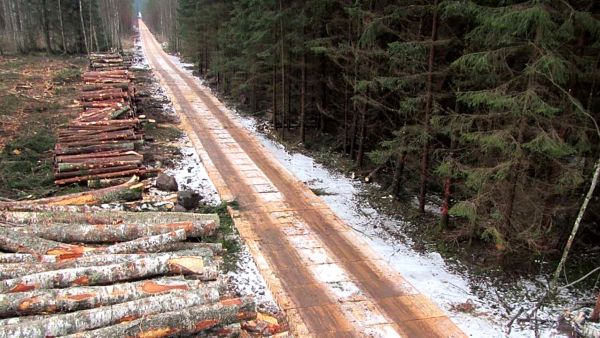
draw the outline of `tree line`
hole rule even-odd
[[[45,51],[49,53],[66,53],[73,54],[114,49],[118,50],[122,49],[122,36],[132,33],[133,6],[131,1],[127,0],[3,0],[0,4],[0,53],[27,53],[39,51]]]
[[[598,93],[600,50],[600,2],[589,0],[496,0],[462,1],[310,0],[304,1],[258,0],[211,1],[169,0],[158,6],[149,1],[146,13],[161,16],[165,19],[146,21],[154,31],[163,33],[171,49],[194,61],[200,73],[211,80],[220,92],[233,98],[242,109],[257,114],[267,114],[281,137],[312,147],[325,144],[350,159],[367,173],[376,172],[383,187],[396,197],[418,196],[418,210],[424,212],[429,199],[441,207],[439,230],[451,231],[459,242],[483,239],[500,249],[551,252],[559,249],[567,238],[600,156],[599,104]],[[592,245],[600,236],[597,227],[600,214],[600,204],[596,193],[582,225],[586,234],[578,243]]]

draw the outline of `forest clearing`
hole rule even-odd
[[[595,1],[366,1],[42,0],[5,0],[0,10],[0,337],[88,336],[315,337],[600,337],[600,251],[598,178],[600,174],[598,91],[600,52],[600,8]]]

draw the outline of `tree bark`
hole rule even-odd
[[[142,237],[159,235],[171,232],[177,230],[184,230],[188,238],[209,236],[214,234],[216,227],[216,223],[211,221],[205,222],[195,222],[187,221],[153,225],[139,224],[127,224],[123,223],[115,224],[49,224],[35,223],[24,226],[15,230],[46,239],[61,242],[94,243],[110,243],[131,241]]]
[[[161,294],[199,289],[214,288],[216,285],[197,280],[187,280],[179,277],[162,278],[103,286],[77,287],[63,289],[55,289],[7,294],[0,294],[0,304],[4,304],[0,309],[0,317],[10,317],[40,315],[44,318],[49,314],[64,312],[71,312],[108,306],[138,299],[146,298]]]
[[[85,30],[85,26],[84,22],[83,13],[82,3],[81,0],[78,0],[79,10],[80,19],[81,25],[81,33],[83,37],[86,54],[90,55],[90,50],[88,44],[87,38]]]
[[[186,239],[186,233],[185,229],[177,229],[177,230],[153,236],[142,237],[137,239],[112,245],[107,247],[99,249],[83,254],[87,256],[97,254],[101,252],[104,254],[121,254],[143,252],[147,253],[154,252],[158,252],[164,249],[167,245],[171,243],[185,241]]]
[[[590,316],[590,320],[594,322],[598,322],[600,319],[600,293],[599,293],[596,301],[595,306],[591,315]]]
[[[165,312],[172,312],[191,307],[213,303],[219,300],[219,291],[214,288],[209,288],[158,295],[109,306],[79,311],[71,313],[54,315],[43,319],[32,321],[26,321],[22,323],[0,327],[0,337],[56,337],[109,326],[131,320]]]
[[[256,306],[253,299],[249,297],[244,298],[223,300],[210,306],[196,307],[189,307],[183,310],[164,313],[92,331],[78,333],[72,336],[80,338],[94,338],[117,337],[125,336],[132,337],[164,337],[174,335],[178,335],[183,336],[195,334],[218,325],[224,325],[242,320],[248,320],[256,318]]]
[[[0,293],[8,293],[23,292],[41,289],[64,288],[72,286],[82,286],[108,284],[147,278],[153,276],[169,274],[176,274],[195,275],[205,280],[211,280],[216,278],[218,274],[217,268],[213,266],[205,266],[203,257],[181,257],[171,258],[166,255],[154,258],[143,258],[131,262],[101,266],[87,267],[67,269],[43,272],[6,280],[0,282]]]
[[[20,253],[26,253],[38,256],[50,255],[59,256],[64,254],[75,255],[81,255],[85,252],[94,250],[95,249],[82,246],[67,244],[40,238],[21,233],[9,228],[0,227],[0,249],[11,252]]]
[[[47,0],[42,0],[42,19],[43,31],[45,40],[46,50],[47,55],[50,55],[52,52],[51,42],[50,37],[49,16],[47,4]]]
[[[300,102],[300,141],[304,144],[306,140],[305,129],[305,123],[306,119],[305,115],[306,105],[306,57],[305,52],[302,53],[301,68],[301,90],[300,97],[301,95]]]
[[[398,158],[397,154],[396,157],[396,167],[394,171],[394,175],[392,183],[392,194],[394,197],[398,197],[400,190],[405,163],[405,161],[407,156],[407,152],[405,149]]]
[[[173,251],[168,251],[157,253],[125,254],[100,254],[81,257],[69,257],[43,256],[43,262],[33,261],[21,263],[9,263],[0,265],[0,280],[12,279],[27,275],[56,270],[60,270],[78,268],[100,266],[125,263],[135,260],[142,259],[174,258],[189,257],[201,257],[206,261],[204,265],[211,265],[210,260],[214,255],[210,248],[206,248],[189,246],[187,244],[196,244],[194,243],[182,242],[184,243],[172,243],[168,249]],[[174,244],[186,244],[178,247]]]
[[[558,279],[559,278],[568,257],[569,253],[571,247],[589,203],[593,196],[595,189],[597,185],[600,174],[600,159],[599,157],[596,163],[592,180],[590,187],[581,206],[570,235],[565,246],[561,259],[558,264],[556,269],[552,280],[550,284],[550,289],[552,292],[556,291]]]
[[[29,254],[15,253],[2,253],[0,256],[0,264],[7,264],[18,263],[18,264],[39,262],[50,263],[56,262],[56,256],[45,255],[43,256],[37,256]]]
[[[67,52],[66,42],[64,30],[63,17],[61,2],[61,0],[58,0],[58,8],[59,20],[61,36],[62,47],[63,49],[63,54],[66,54]]]
[[[428,180],[430,143],[429,139],[430,135],[430,120],[433,108],[433,71],[435,55],[435,42],[437,39],[438,13],[438,0],[434,0],[434,10],[432,22],[432,30],[428,64],[427,85],[427,91],[425,112],[423,121],[427,139],[426,140],[422,150],[421,165],[421,177],[419,199],[419,211],[424,214],[425,210],[426,198]]]

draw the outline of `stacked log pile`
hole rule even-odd
[[[91,71],[83,73],[84,87],[81,96],[82,110],[78,117],[59,130],[58,141],[55,147],[55,183],[59,185],[86,182],[94,187],[123,183],[129,177],[136,175],[141,176],[152,173],[142,166],[143,156],[134,151],[144,142],[141,121],[136,117],[134,102],[135,89],[132,82],[133,76],[127,69],[131,62],[118,54],[91,54]]]
[[[248,297],[236,298],[227,295],[225,286],[218,269],[219,256],[223,251],[220,244],[197,242],[202,238],[213,235],[218,227],[218,218],[213,215],[199,215],[183,213],[147,213],[103,212],[91,214],[78,214],[55,212],[5,212],[0,215],[0,251],[0,271],[0,337],[38,337],[61,336],[84,337],[121,337],[201,335],[230,336],[238,335],[248,323],[256,322],[257,312],[254,300]]]

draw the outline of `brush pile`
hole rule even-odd
[[[81,97],[82,110],[78,117],[59,130],[58,142],[55,147],[55,183],[59,185],[86,182],[92,187],[108,186],[122,183],[133,175],[142,176],[152,172],[142,166],[143,156],[135,151],[144,142],[141,121],[136,116],[134,101],[135,89],[132,82],[133,76],[127,69],[131,63],[118,54],[92,54],[91,70],[83,74],[84,85]]]
[[[92,214],[60,212],[5,212],[0,215],[0,251],[9,252],[0,254],[0,337],[50,337],[62,336],[83,337],[162,336],[199,334],[203,336],[232,336],[240,334],[246,322],[256,323],[257,312],[254,300],[248,297],[236,298],[227,295],[226,286],[221,278],[218,266],[223,249],[220,244],[199,242],[200,239],[215,235],[218,227],[218,216],[183,213],[152,213],[96,212]]]

